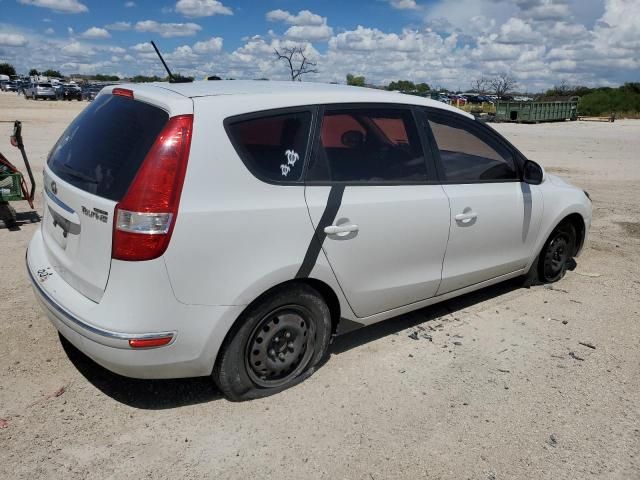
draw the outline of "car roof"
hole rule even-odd
[[[161,88],[189,98],[217,96],[286,96],[289,103],[295,100],[300,105],[325,103],[358,103],[362,102],[375,103],[394,103],[426,106],[455,112],[472,118],[474,117],[456,108],[432,99],[383,90],[334,84],[307,82],[275,81],[243,80],[207,80],[184,83],[157,82],[142,84],[118,85],[125,88],[129,87],[136,91]]]

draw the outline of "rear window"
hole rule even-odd
[[[51,88],[52,86],[52,84],[48,83],[39,83],[38,86],[41,87],[46,87]]]
[[[117,202],[122,199],[150,148],[168,120],[168,114],[163,110],[148,104],[123,97],[110,95],[104,95],[99,97],[84,110],[67,128],[50,153],[48,160],[48,165],[54,173],[69,183],[85,191]]]
[[[311,114],[306,111],[281,114],[267,114],[242,120],[231,119],[227,126],[227,131],[233,144],[244,163],[255,176],[265,181],[292,182],[299,181],[302,175],[310,128]]]

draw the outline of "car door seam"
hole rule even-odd
[[[449,226],[447,240],[443,257],[442,256],[440,280],[434,296],[439,296],[441,286],[443,282],[444,268],[444,264],[446,259],[449,246],[449,242],[451,237],[452,223],[452,214],[451,200],[444,186],[445,185],[440,185],[443,192],[447,199],[449,210]]]
[[[307,248],[306,252],[301,265],[295,276],[296,279],[301,278],[308,278],[316,263],[321,250],[322,250],[322,245],[327,235],[324,231],[324,228],[332,224],[336,217],[340,208],[345,188],[345,185],[333,185],[330,190],[325,208]]]

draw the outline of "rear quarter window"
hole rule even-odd
[[[258,178],[266,182],[295,183],[301,180],[310,131],[311,114],[308,110],[298,112],[253,114],[249,116],[233,117],[224,122],[230,139],[239,156],[250,171]]]
[[[123,97],[110,95],[104,95],[97,98],[69,125],[49,154],[48,165],[54,173],[67,182],[85,191],[117,202],[122,199],[152,145],[168,120],[167,112],[149,104]]]

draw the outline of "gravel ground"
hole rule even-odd
[[[62,342],[36,304],[24,268],[24,250],[36,227],[26,205],[17,204],[22,221],[18,232],[0,228],[1,275],[0,306],[4,313],[0,328],[0,478],[302,478],[353,479],[424,478],[453,479],[571,478],[640,479],[640,269],[638,259],[640,251],[640,120],[610,123],[574,123],[530,125],[499,124],[495,127],[531,158],[589,191],[595,202],[590,244],[578,261],[578,268],[552,287],[538,286],[525,290],[516,282],[505,283],[340,337],[333,345],[328,362],[305,383],[271,398],[238,404],[222,400],[209,380],[139,381],[120,377],[105,370]],[[12,94],[0,94],[0,120],[23,119],[25,143],[39,181],[46,154],[67,124],[86,103],[27,101]],[[0,150],[19,166],[19,152],[8,145],[9,123],[0,125]],[[35,210],[42,211],[40,194]]]

